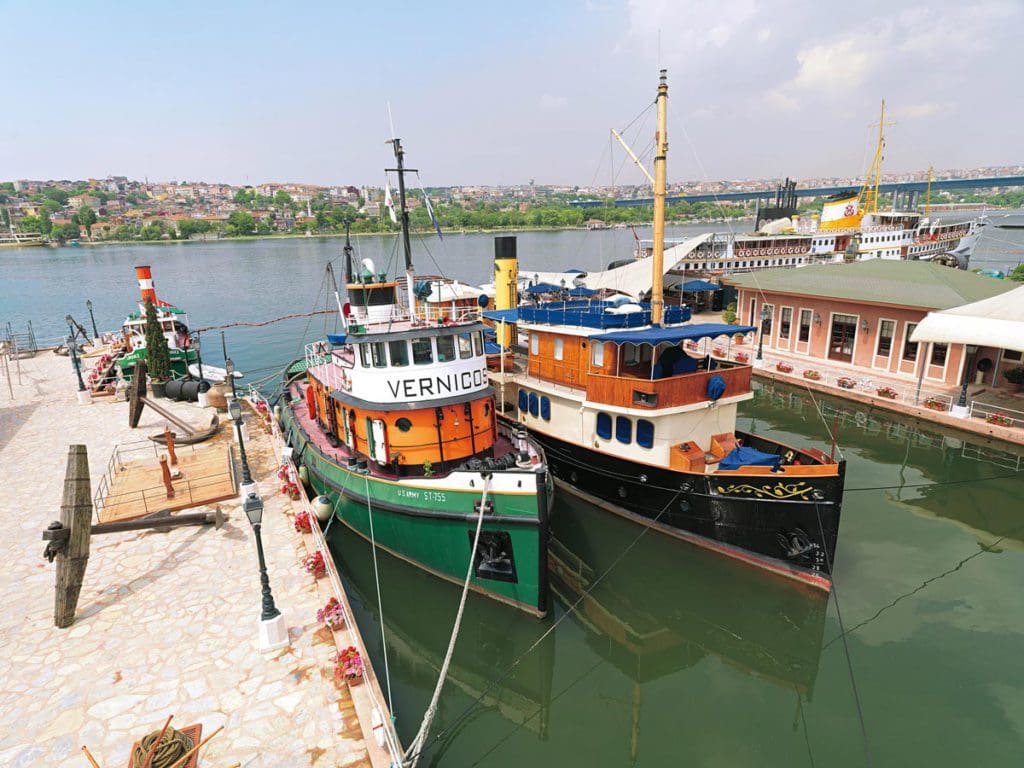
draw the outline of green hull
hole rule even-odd
[[[198,356],[196,352],[175,349],[170,351],[171,370],[172,378],[183,378],[188,375],[187,366],[197,362]],[[119,359],[117,364],[124,374],[126,379],[130,379],[132,373],[137,362],[146,358],[146,349],[138,349]]]
[[[294,419],[289,407],[283,408],[283,428],[297,461],[308,468],[309,480],[315,491],[332,499],[335,516],[349,528],[386,551],[440,577],[460,585],[464,583],[470,559],[483,486],[482,472],[456,471],[441,479],[410,478],[394,481],[352,471],[323,455]],[[547,554],[548,532],[548,493],[544,471],[520,470],[494,470],[488,500],[494,507],[485,514],[471,589],[540,617],[548,610]],[[521,480],[523,488],[536,487],[536,491],[503,492],[500,487],[513,485]],[[502,552],[512,557],[487,557]],[[476,488],[466,488],[467,481],[472,480]]]

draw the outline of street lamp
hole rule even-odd
[[[228,407],[229,413],[232,419],[235,423],[239,445],[239,449],[242,473],[242,485],[243,490],[247,487],[254,486],[246,456],[242,431],[243,424],[242,419],[241,407],[237,399],[232,399]]]
[[[960,417],[966,417],[970,414],[967,405],[967,391],[970,372],[970,368],[973,358],[979,347],[975,345],[965,345],[965,349],[967,356],[964,366],[964,370],[962,383],[958,401],[956,407],[951,410],[951,414]]]
[[[197,357],[198,373],[199,377],[198,394],[203,395],[210,389],[210,385],[203,377],[203,367],[201,355],[201,345],[200,332],[196,331],[191,337],[191,347],[195,350]],[[203,401],[206,399],[201,397],[199,403],[201,407],[205,407],[207,403]]]
[[[227,380],[229,381],[233,400],[237,397],[236,392],[234,371],[235,371],[232,359],[226,356],[225,361],[225,368]]]
[[[243,510],[253,529],[257,549],[262,596],[260,620],[259,646],[261,651],[270,651],[285,647],[289,644],[287,628],[280,610],[275,606],[269,582],[261,536],[261,525],[264,506],[263,502],[256,492],[250,492],[243,501]]]
[[[77,376],[80,392],[85,391],[86,389],[81,372],[80,360],[78,356],[79,346],[74,336],[68,336],[67,346],[71,357],[73,366]]]
[[[87,300],[86,305],[89,313],[94,334],[94,340],[98,340],[99,336],[96,325],[93,313],[93,305],[91,300]]]
[[[760,322],[758,346],[755,362],[755,367],[763,367],[764,362],[763,357],[763,338],[765,325],[771,316],[771,311],[768,306],[763,304],[760,314]]]

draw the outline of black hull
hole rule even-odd
[[[838,476],[787,476],[785,472],[754,475],[734,474],[719,476],[680,472],[637,463],[600,453],[536,432],[530,432],[546,451],[549,467],[560,487],[595,505],[649,527],[763,569],[826,591],[831,589],[831,573],[837,541],[846,464],[840,463]],[[744,442],[765,451],[775,444],[754,436],[744,436]]]

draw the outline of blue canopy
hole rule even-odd
[[[586,287],[581,286],[579,287],[574,287],[567,292],[570,297],[588,297],[596,295],[599,291],[595,289],[591,289]]]
[[[721,290],[720,286],[703,280],[692,280],[683,283],[681,290],[684,292],[716,291]]]
[[[483,317],[497,322],[518,323],[518,309],[504,309],[502,310],[489,310],[482,313]]]
[[[780,462],[780,457],[774,454],[765,453],[751,447],[738,446],[719,461],[719,469],[726,470],[737,470],[744,466],[770,466],[777,470]]]
[[[739,333],[743,334],[755,331],[756,327],[725,324],[705,323],[707,324],[691,324],[667,327],[653,327],[592,335],[590,339],[598,341],[611,341],[616,343],[651,344],[669,343],[676,344],[685,340],[695,340]]]
[[[563,287],[547,283],[538,283],[525,289],[527,293],[539,294],[546,293],[556,293],[561,291]]]
[[[327,339],[332,345],[337,346],[346,344],[347,334],[328,334]]]

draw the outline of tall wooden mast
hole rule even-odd
[[[393,138],[388,143],[392,143],[397,166],[395,169],[386,169],[390,171],[396,171],[398,175],[399,187],[400,219],[406,270],[407,296],[408,300],[410,317],[415,317],[415,299],[414,270],[411,253],[409,218],[407,207],[404,175],[407,170],[415,173],[415,169],[405,169],[404,164],[404,152],[399,138]]]
[[[662,325],[664,300],[663,295],[664,231],[666,192],[666,157],[668,148],[667,135],[667,69],[660,70],[660,79],[657,95],[657,127],[654,165],[655,169],[653,239],[652,269],[651,318],[652,325],[658,326]]]

